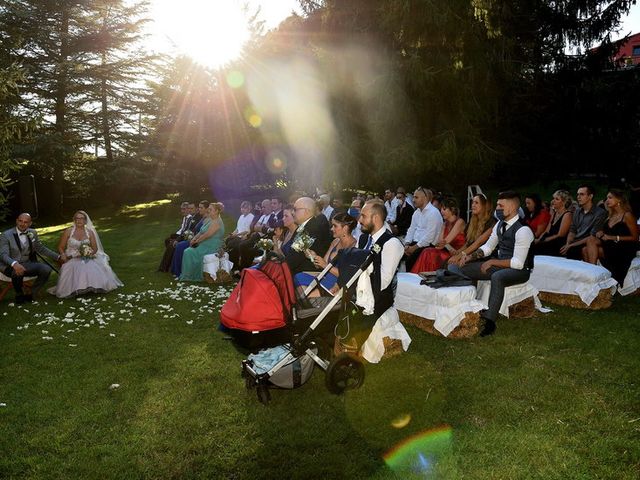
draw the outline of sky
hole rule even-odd
[[[246,23],[247,14],[241,10],[246,2],[249,8],[249,13],[253,13],[260,9],[259,18],[264,21],[267,29],[273,29],[293,11],[301,12],[297,0],[151,0],[151,17],[155,20],[150,28],[151,37],[149,41],[150,47],[156,51],[187,54],[203,65],[211,67],[219,67],[239,56],[243,44],[248,38]],[[632,7],[628,16],[623,20],[620,31],[612,36],[615,40],[627,34],[640,32],[640,2]]]

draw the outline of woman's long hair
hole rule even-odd
[[[618,189],[611,189],[607,192],[610,194],[617,200],[620,202],[620,205],[624,213],[631,211],[630,204],[625,194],[622,190]],[[610,217],[615,213],[607,207],[607,210]]]
[[[543,208],[541,197],[537,193],[533,193],[525,196],[525,200],[528,198],[532,200],[534,204],[534,208],[533,212],[529,212],[527,208],[525,208],[525,216],[527,220],[532,220],[537,217]]]
[[[486,223],[491,217],[491,204],[488,198],[483,194],[476,194],[473,198],[477,198],[482,208],[480,213],[477,215],[472,215],[466,231],[466,242],[468,246],[472,243],[484,232]]]

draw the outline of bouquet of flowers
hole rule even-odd
[[[82,244],[81,244],[79,248],[80,258],[85,262],[86,262],[90,259],[91,259],[95,258],[95,254],[89,244],[84,243]]]
[[[301,231],[296,237],[292,244],[291,248],[296,251],[307,254],[306,253],[313,244],[315,240],[314,238],[310,236],[306,231]]]
[[[274,249],[274,243],[271,239],[265,238],[261,238],[256,244],[257,248],[266,252]]]
[[[182,237],[183,235],[184,240],[189,241],[194,237],[194,233],[192,231],[188,230],[187,230],[183,233]]]

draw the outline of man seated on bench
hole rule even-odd
[[[484,326],[479,335],[484,336],[491,335],[496,329],[496,318],[504,298],[504,292],[506,287],[527,282],[532,268],[532,258],[529,252],[534,236],[530,228],[521,221],[518,215],[520,200],[518,193],[511,191],[500,192],[498,198],[496,212],[499,222],[495,225],[487,242],[479,248],[468,258],[468,262],[462,268],[462,273],[475,280],[491,280],[488,309],[480,312],[481,317],[484,321]]]

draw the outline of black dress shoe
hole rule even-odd
[[[484,326],[480,333],[479,332],[479,336],[484,337],[491,335],[495,332],[496,328],[496,323],[492,320],[483,317],[484,322]]]
[[[33,300],[33,296],[30,294],[26,294],[28,295],[24,295],[25,302],[32,302]]]
[[[18,305],[24,304],[27,300],[26,301],[25,295],[17,295],[15,299],[15,303]]]

